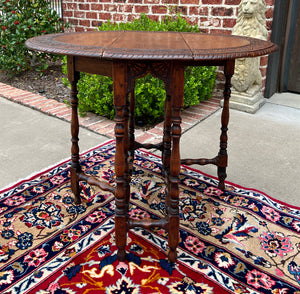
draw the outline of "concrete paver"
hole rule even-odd
[[[0,136],[1,140],[0,147],[0,160],[1,164],[0,175],[0,189],[18,180],[26,177],[33,173],[37,172],[65,159],[70,158],[70,150],[71,146],[70,123],[61,120],[44,114],[24,106],[9,101],[0,97]],[[79,142],[81,151],[91,148],[107,140],[108,138],[81,128],[80,131]]]

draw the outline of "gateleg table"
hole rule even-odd
[[[116,244],[118,248],[118,260],[123,261],[126,257],[126,239],[128,230],[137,226],[148,228],[159,226],[167,230],[169,247],[168,258],[170,262],[175,262],[177,257],[176,250],[179,240],[179,173],[181,163],[188,164],[213,164],[217,166],[220,189],[225,190],[225,184],[227,161],[227,128],[229,120],[229,105],[231,78],[234,73],[235,59],[240,58],[261,56],[277,50],[277,46],[270,42],[246,37],[223,35],[212,35],[196,33],[166,32],[110,31],[101,32],[85,32],[52,34],[35,37],[26,41],[26,46],[30,49],[56,54],[67,55],[68,78],[71,84],[71,105],[72,109],[71,130],[72,139],[71,156],[71,186],[77,204],[81,202],[79,181],[86,181],[92,185],[97,185],[102,189],[114,193],[116,202],[115,223]],[[79,132],[77,86],[80,72],[85,72],[113,77],[114,106],[116,111],[115,122],[115,135],[116,143],[115,164],[116,188],[83,173],[80,166],[78,139]],[[181,160],[179,146],[181,134],[181,121],[180,112],[183,104],[184,86],[184,71],[186,66],[223,66],[225,78],[224,97],[224,104],[221,117],[221,132],[219,153],[212,159],[201,158]],[[131,219],[128,215],[132,166],[135,149],[142,148],[156,148],[162,151],[162,166],[166,181],[166,216],[159,220],[144,219],[138,220]],[[166,91],[163,141],[159,144],[141,144],[135,141],[134,134],[134,85],[136,79],[150,73],[164,82]]]

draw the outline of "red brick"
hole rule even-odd
[[[83,32],[84,30],[84,28],[82,27],[76,27],[75,30],[77,32]]]
[[[212,97],[212,99],[211,97],[209,101],[219,104],[220,102],[220,98],[216,98]]]
[[[30,97],[25,97],[21,100],[25,103],[29,103],[28,104],[32,102],[40,100],[42,98],[38,95],[33,95]]]
[[[152,13],[163,14],[167,13],[168,10],[166,6],[159,5],[155,6],[157,5],[153,6],[152,7]]]
[[[205,100],[206,101],[202,101],[200,104],[201,109],[203,109],[202,106],[206,107],[204,106],[206,106],[216,109],[214,108],[219,108],[219,101]]]
[[[79,18],[84,18],[85,16],[85,12],[83,11],[74,11],[74,17]]]
[[[32,102],[33,103],[28,103],[28,105],[35,107],[33,108],[41,109],[41,108],[49,105],[50,103],[51,105],[51,101],[49,102],[47,98],[46,101],[44,100]]]
[[[160,0],[144,0],[144,4],[159,4],[160,2]]]
[[[136,136],[136,140],[141,143],[147,142],[151,143],[150,142],[154,141],[155,137],[154,135],[147,133],[143,133],[142,135],[138,136]]]
[[[187,109],[183,111],[182,114],[182,118],[189,118],[191,120],[196,120],[200,119],[203,115],[204,114],[190,112],[189,109]]]
[[[268,56],[262,56],[260,60],[260,66],[267,66],[268,64]]]
[[[112,14],[108,13],[100,12],[102,13],[98,13],[100,14],[98,15],[100,20],[107,20],[111,19],[111,15]]]
[[[56,107],[51,109],[49,107],[48,112],[49,113],[52,115],[55,115],[56,113],[66,109],[68,107],[65,105],[56,105]]]
[[[241,1],[242,0],[226,0],[225,3],[227,5],[239,5]]]
[[[16,91],[17,94],[21,96],[19,97],[23,100],[34,97],[37,98],[41,99],[42,97],[43,99],[43,96],[35,94],[30,92],[24,91]]]
[[[131,13],[133,10],[133,5],[131,5],[125,4],[123,7],[123,12],[127,12]]]
[[[266,79],[263,79],[262,82],[262,90],[264,93],[266,83]]]
[[[185,15],[187,14],[187,7],[185,6],[176,6],[174,12],[177,13]]]
[[[87,27],[91,26],[90,25],[90,21],[86,19],[84,20],[79,20],[79,25]]]
[[[217,16],[232,16],[233,14],[233,10],[232,8],[228,8],[228,9],[224,7],[217,7],[212,9],[212,15]]]
[[[162,0],[162,2],[160,3],[165,4],[179,4],[179,0]]]
[[[267,68],[260,68],[260,70],[262,74],[263,77],[266,76]]]
[[[72,17],[73,15],[73,10],[65,10],[67,9],[63,10],[64,12],[64,18],[67,17]]]
[[[194,16],[182,16],[182,18],[184,18],[189,24],[193,25],[197,25],[199,20],[199,18]]]
[[[207,7],[191,6],[189,8],[189,12],[190,16],[192,14],[200,15],[203,16],[208,15],[208,9]]]
[[[71,109],[66,108],[66,109],[59,111],[55,113],[55,116],[60,117],[65,117],[66,115],[70,115],[72,111],[71,110]]]
[[[270,9],[267,9],[265,14],[267,19],[272,19],[273,17],[273,8],[268,8]]]
[[[77,9],[77,4],[75,3],[67,3],[67,9],[70,10],[76,11]]]
[[[121,14],[114,14],[113,17],[113,21],[116,22],[127,22],[127,15],[123,13],[119,13]]]
[[[69,18],[68,21],[71,25],[77,26],[79,22],[78,19],[74,18]]]
[[[135,8],[135,12],[138,13],[149,13],[149,7],[147,6],[140,5],[136,5]]]
[[[266,0],[266,5],[273,6],[274,6],[275,0]]]
[[[101,21],[93,20],[92,19],[91,26],[93,27],[97,27],[101,26],[102,22]],[[95,30],[93,29],[92,29],[90,30]]]
[[[93,19],[97,19],[97,12],[86,12],[86,18]]]
[[[139,18],[140,16],[138,14],[134,14],[132,13],[128,15],[127,20],[129,22]],[[151,18],[151,15],[149,15],[149,18]]]
[[[209,32],[208,28],[203,28],[205,29],[201,28],[200,31],[202,33],[207,34]]]
[[[36,106],[40,104],[44,103],[48,100],[47,99],[43,97],[44,98],[34,100],[32,101],[28,101],[27,104],[31,106]]]
[[[117,10],[117,5],[109,4],[104,4],[104,11],[109,12],[116,12]]]
[[[220,107],[218,106],[209,104],[205,101],[202,101],[204,102],[200,102],[202,103],[202,107],[201,109],[205,111],[213,111],[218,108]]]
[[[158,128],[163,129],[164,125],[164,123],[162,122],[158,124],[157,123],[156,128]]]
[[[211,18],[210,21],[210,25],[214,27],[221,27],[221,25],[222,23],[220,18]]]
[[[90,4],[79,4],[79,9],[82,10],[90,10]]]
[[[235,26],[236,22],[236,20],[234,19],[223,19],[223,28],[233,28]]]
[[[109,131],[111,132],[106,132],[105,136],[106,136],[110,138],[115,138],[115,136],[114,131]],[[97,131],[96,132],[98,133],[103,135],[103,134]]]
[[[48,104],[40,108],[41,111],[44,112],[52,113],[52,111],[56,109],[60,109],[61,108],[60,104],[56,103],[56,101],[53,102]]]
[[[98,4],[91,4],[91,11],[98,11],[103,10],[103,4],[96,3]]]
[[[97,130],[104,129],[102,130],[106,129],[105,130],[109,129],[110,130],[114,128],[114,122],[107,120],[103,120],[105,121],[101,121],[88,126],[89,129],[93,130]]]
[[[218,4],[222,4],[222,0],[202,0],[202,4],[211,4],[209,5]]]
[[[71,121],[71,114],[68,114],[61,117],[62,118],[67,121]]]
[[[112,125],[105,127],[96,129],[95,131],[100,134],[104,135],[108,135],[109,133],[114,135],[114,124],[110,124]],[[91,129],[91,127],[88,128]]]
[[[179,3],[184,4],[196,4],[197,5],[198,4],[199,6],[199,0],[181,0],[181,2]]]
[[[274,22],[267,20],[266,22],[267,26],[267,29],[270,33],[272,30],[272,23]]]
[[[156,135],[161,136],[163,135],[163,130],[159,128],[154,127],[154,128],[148,130],[147,133],[149,133],[158,136]]]
[[[158,21],[159,20],[159,16],[155,15],[150,15],[148,16],[151,20]]]

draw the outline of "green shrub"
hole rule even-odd
[[[49,3],[45,0],[0,0],[0,34],[1,38],[0,51],[0,69],[5,70],[10,74],[15,74],[28,69],[33,65],[41,64],[41,69],[45,68],[46,61],[45,57],[46,55],[42,53],[31,52],[26,48],[24,44],[27,39],[39,35],[49,33],[59,32],[63,30],[63,21],[59,19],[57,13],[51,10]]]
[[[81,73],[81,77],[78,86],[79,110],[81,114],[86,112],[91,111],[103,116],[106,116],[112,119],[114,117],[113,96],[113,86],[111,78]],[[165,89],[162,81],[151,76],[151,74],[141,78],[136,81],[135,93],[136,101],[135,117],[136,121],[144,124],[155,123],[163,119],[164,111]],[[188,67],[185,72],[184,107],[186,107],[197,104],[202,101],[210,98],[215,81],[215,67]],[[197,27],[191,25],[179,15],[172,17],[166,17],[162,22],[153,21],[143,14],[140,18],[131,22],[114,24],[109,21],[102,24],[99,28],[100,31],[117,30],[155,31],[171,31],[200,32]],[[64,69],[66,73],[66,66]]]

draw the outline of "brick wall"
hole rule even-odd
[[[236,22],[238,10],[238,6],[241,0],[63,0],[63,8],[64,20],[72,25],[70,30],[75,31],[84,31],[95,30],[103,22],[110,20],[113,22],[127,22],[139,17],[141,13],[144,13],[153,19],[157,20],[161,20],[165,15],[170,14],[170,10],[178,12],[191,23],[197,25],[203,33],[214,33],[230,34]],[[271,31],[274,4],[275,0],[266,0],[267,8],[266,12],[267,26],[270,37]],[[266,76],[267,66],[267,56],[261,59],[261,69],[263,77]],[[219,70],[217,81],[220,81],[224,78]],[[220,88],[217,82],[216,89]],[[263,90],[265,85],[265,78],[263,84]]]

